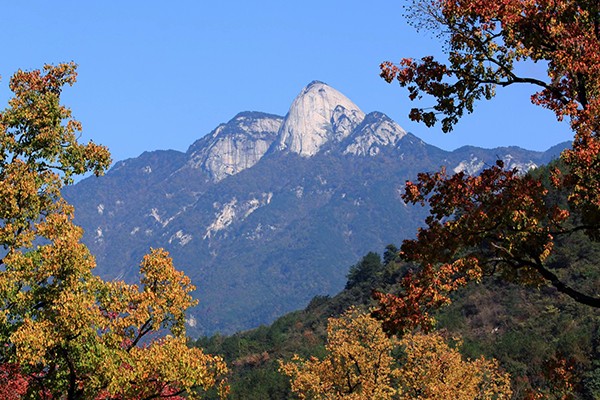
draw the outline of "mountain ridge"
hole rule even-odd
[[[418,172],[438,170],[442,166],[474,173],[500,158],[509,166],[528,168],[542,164],[565,143],[544,152],[533,152],[517,148],[482,149],[468,146],[450,152],[431,145],[403,129],[383,113],[375,112],[366,114],[324,83],[316,81],[307,92],[313,100],[298,101],[326,105],[327,110],[307,110],[316,120],[297,125],[285,134],[298,136],[280,149],[286,117],[258,112],[242,112],[193,143],[185,153],[171,150],[145,152],[138,157],[118,162],[102,178],[87,178],[64,190],[64,195],[75,207],[75,221],[84,228],[84,240],[98,260],[97,274],[110,279],[118,277],[135,282],[138,263],[150,247],[164,247],[171,253],[176,266],[184,271],[198,288],[199,306],[189,313],[189,328],[192,335],[237,331],[267,323],[286,312],[303,307],[314,295],[333,294],[342,289],[348,267],[370,250],[381,251],[386,245],[414,235],[425,215],[423,209],[405,204],[400,197],[406,180],[413,179]],[[297,126],[306,126],[317,131],[303,132]]]

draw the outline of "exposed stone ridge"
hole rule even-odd
[[[320,81],[313,81],[301,91],[292,104],[281,127],[275,149],[289,151],[305,157],[309,157],[317,153],[324,144],[330,141],[340,141],[351,134],[353,129],[361,123],[365,115],[354,103],[338,91]]]
[[[539,166],[532,159],[519,159],[509,153],[507,153],[498,158],[503,161],[506,168],[509,169],[517,169],[520,173],[524,174],[533,169],[537,168]],[[480,174],[486,165],[484,160],[471,153],[469,159],[462,160],[462,161],[452,169],[456,173],[463,172],[463,171],[470,175]]]
[[[344,149],[344,154],[351,154],[359,156],[375,156],[381,151],[382,147],[393,146],[397,146],[398,142],[407,134],[405,130],[384,114],[377,112],[372,112],[366,116],[361,125],[357,127],[355,133],[348,139],[350,142]]]
[[[209,134],[207,139],[190,148],[191,153],[189,157],[188,166],[201,169],[208,173],[213,181],[217,182],[227,177],[238,173],[256,164],[268,150],[276,138],[282,123],[283,117],[255,112],[244,112],[237,115],[226,124],[222,124]]]

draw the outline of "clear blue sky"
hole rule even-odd
[[[64,100],[84,126],[84,137],[109,146],[115,160],[134,157],[147,150],[174,149],[185,151],[190,144],[241,111],[250,110],[285,115],[292,100],[304,86],[314,79],[324,81],[349,97],[365,112],[382,111],[427,142],[449,149],[469,144],[487,147],[513,144],[540,151],[571,137],[567,124],[558,125],[550,112],[536,108],[529,103],[530,87],[501,91],[498,99],[477,105],[475,114],[463,120],[450,135],[412,123],[406,118],[411,104],[400,86],[386,84],[379,76],[379,63],[385,60],[397,61],[402,57],[418,57],[438,52],[440,44],[425,33],[416,33],[402,18],[404,1],[391,0],[367,4],[364,0],[242,1],[3,1],[0,12],[3,39],[2,48],[0,99],[5,107],[8,77],[18,69],[40,68],[43,64],[72,60],[79,64],[79,82],[65,93]]]

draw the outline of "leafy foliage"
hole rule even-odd
[[[326,350],[328,354],[322,361],[315,357],[305,360],[296,355],[291,362],[280,362],[280,370],[291,379],[292,391],[299,394],[301,398],[324,399],[392,399],[397,392],[392,383],[395,373],[392,351],[396,341],[387,337],[383,331],[380,323],[368,315],[352,308],[338,318],[329,319]]]
[[[176,396],[184,393],[197,398],[196,388],[208,389],[218,384],[225,393],[222,377],[227,370],[221,358],[207,355],[199,349],[189,349],[185,342],[184,311],[195,303],[189,293],[194,289],[188,278],[174,269],[170,258],[164,250],[153,250],[141,261],[141,285],[130,285],[117,281],[106,282],[91,274],[96,262],[81,241],[82,230],[73,224],[73,208],[62,199],[60,189],[76,175],[91,171],[99,176],[110,164],[110,156],[105,148],[90,142],[86,145],[78,144],[76,135],[81,129],[80,123],[71,118],[71,111],[59,103],[62,86],[76,82],[76,66],[72,63],[44,67],[43,71],[19,71],[11,78],[10,87],[15,95],[0,116],[0,244],[4,250],[0,274],[0,391],[32,398],[56,398],[139,399]]]
[[[566,274],[548,261],[559,240],[583,230],[592,241],[600,237],[600,193],[598,181],[600,110],[599,106],[600,10],[598,1],[578,0],[502,0],[424,0],[415,2],[411,18],[418,27],[437,28],[447,40],[448,63],[440,63],[430,56],[418,61],[403,59],[398,66],[388,62],[381,65],[382,77],[389,82],[395,79],[408,90],[411,100],[419,99],[423,93],[432,96],[437,102],[432,111],[416,108],[411,111],[411,119],[433,126],[441,115],[442,130],[449,132],[465,111],[472,112],[476,100],[493,98],[496,87],[523,83],[532,85],[540,90],[532,96],[532,102],[554,112],[558,120],[569,119],[574,135],[573,147],[562,153],[563,169],[555,169],[549,180],[505,169],[502,162],[483,171],[480,176],[473,177],[460,173],[448,176],[445,171],[419,174],[416,182],[407,181],[404,197],[405,201],[431,206],[425,229],[420,229],[416,239],[404,241],[400,254],[404,259],[420,263],[422,268],[403,282],[401,295],[379,294],[381,302],[380,316],[391,331],[401,331],[416,326],[431,328],[430,310],[451,302],[449,294],[470,281],[479,281],[484,274],[496,274],[508,280],[536,286],[550,285],[577,302],[600,309],[600,298],[574,285]],[[524,61],[547,62],[547,79],[519,76],[515,65]],[[563,193],[569,201],[560,204],[554,202],[549,190]]]
[[[500,371],[496,360],[489,361],[482,357],[474,361],[464,360],[457,349],[449,347],[439,333],[426,334],[420,333],[406,335],[400,340],[385,334],[379,321],[352,307],[339,318],[330,319],[326,347],[328,354],[323,360],[313,357],[305,360],[295,355],[291,362],[281,362],[281,371],[291,377],[292,392],[298,393],[300,398],[323,399],[477,399],[508,399],[512,394],[509,375]],[[400,344],[403,355],[398,363],[393,352]]]
[[[549,287],[538,288],[513,284],[499,277],[483,277],[479,285],[468,285],[461,290],[451,293],[452,304],[432,312],[437,332],[450,344],[448,338],[462,337],[462,346],[449,346],[461,352],[464,360],[477,360],[483,355],[487,360],[496,359],[504,370],[510,374],[513,398],[520,399],[542,398],[555,399],[569,398],[582,400],[597,396],[598,357],[599,323],[597,312],[592,308],[574,302]],[[289,381],[278,372],[277,359],[292,360],[294,353],[305,360],[316,357],[322,361],[328,355],[325,349],[328,319],[340,317],[352,304],[364,310],[375,305],[370,296],[373,290],[383,293],[398,293],[401,289],[401,281],[411,270],[414,275],[417,266],[396,259],[394,246],[389,246],[379,270],[374,272],[375,279],[368,277],[334,296],[316,296],[304,310],[289,313],[270,325],[228,336],[219,335],[198,340],[197,345],[214,354],[221,354],[230,366],[231,399],[274,399],[293,397]],[[598,273],[596,266],[600,244],[590,241],[582,231],[557,242],[554,252],[548,260],[551,265],[569,265],[558,272],[572,271],[571,283],[589,292],[597,291]],[[541,168],[537,173],[540,179],[548,179],[549,168]],[[401,360],[401,353],[393,352],[396,359]],[[370,257],[366,257],[355,265],[361,265]]]
[[[456,348],[450,347],[439,333],[433,333],[427,334],[417,333],[404,336],[400,342],[404,349],[405,354],[398,372],[399,385],[402,389],[401,399],[482,399],[510,399],[512,395],[509,375],[501,371],[497,360],[487,360],[483,357],[473,360],[465,360]]]

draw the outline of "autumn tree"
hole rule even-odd
[[[511,395],[509,374],[501,372],[495,360],[489,361],[482,357],[476,361],[464,360],[456,348],[450,347],[439,333],[422,334],[407,334],[400,340],[393,336],[389,337],[384,333],[381,322],[355,308],[351,308],[341,316],[329,320],[326,349],[328,355],[322,360],[312,356],[308,361],[296,356],[289,362],[280,362],[280,370],[291,379],[291,390],[303,399],[371,399],[472,400],[493,400],[509,399]]]
[[[596,308],[600,307],[600,298],[594,293],[584,293],[548,263],[559,239],[583,231],[592,241],[600,238],[600,24],[600,3],[596,0],[416,0],[410,9],[409,18],[417,28],[436,31],[445,42],[448,59],[442,62],[430,56],[417,60],[406,58],[397,63],[386,62],[381,65],[381,76],[388,82],[396,81],[407,90],[411,100],[433,99],[432,108],[412,108],[409,118],[432,126],[439,123],[445,132],[450,131],[463,115],[473,111],[477,101],[494,97],[496,89],[518,84],[528,85],[536,90],[531,97],[533,104],[551,110],[559,121],[568,120],[574,136],[572,148],[561,154],[563,168],[554,170],[550,184],[523,171],[509,170],[500,162],[485,169],[480,176],[469,176],[464,173],[450,174],[445,171],[419,174],[417,180],[406,184],[405,201],[430,206],[430,213],[415,239],[403,242],[400,255],[406,260],[421,264],[421,268],[405,277],[402,283],[404,290],[399,294],[376,294],[382,306],[377,314],[391,331],[403,331],[416,325],[431,328],[430,310],[450,302],[449,293],[471,281],[477,281],[485,274],[494,274],[511,281],[538,286],[548,285],[577,302]],[[546,65],[546,76],[524,76],[518,65],[532,62]],[[569,200],[565,205],[548,197],[549,190],[563,194]]]
[[[62,199],[60,189],[77,175],[91,171],[100,176],[110,164],[110,155],[106,148],[93,143],[81,144],[76,141],[82,126],[71,117],[71,111],[59,103],[63,87],[76,81],[76,66],[71,62],[28,72],[19,70],[11,79],[9,85],[14,95],[0,115],[0,244],[3,248],[0,275],[0,393],[43,399],[143,399],[177,396],[183,394],[195,399],[202,390],[222,385],[226,367],[220,358],[204,354],[200,349],[190,349],[186,344],[184,320],[186,309],[195,303],[190,294],[193,288],[188,277],[175,270],[167,253],[161,249],[153,250],[142,259],[139,286],[116,281],[106,282],[91,274],[96,261],[81,242],[82,230],[73,224],[73,208]]]
[[[392,399],[397,392],[392,383],[395,373],[394,360],[391,353],[396,344],[395,340],[387,337],[378,321],[353,307],[338,318],[331,318],[328,323],[326,348],[328,355],[323,361],[313,356],[307,361],[295,355],[291,362],[280,362],[280,371],[291,378],[291,390],[301,398],[316,399]]]
[[[434,332],[429,334],[417,333],[405,335],[399,343],[402,347],[404,355],[401,361],[401,366],[397,372],[399,385],[401,389],[399,399],[407,400],[411,399],[430,400],[494,400],[511,399],[512,393],[509,374],[501,372],[497,360],[488,360],[483,357],[473,360],[464,360],[459,351],[461,342],[457,341],[455,347],[451,347],[440,333]]]

